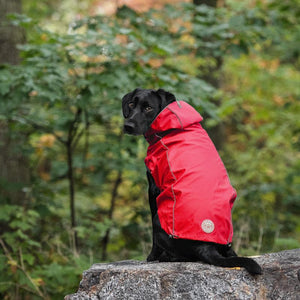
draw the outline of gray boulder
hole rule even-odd
[[[240,299],[259,299],[282,299],[286,300],[291,299],[300,300],[300,248],[276,253],[265,254],[254,259],[263,267],[263,275],[251,276],[245,269],[232,269],[213,266],[198,262],[154,263],[133,260],[108,263],[95,264],[84,273],[77,293],[65,296],[65,300],[94,300],[98,299],[125,300],[143,300],[178,299],[182,300],[195,299]]]

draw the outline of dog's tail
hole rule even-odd
[[[218,257],[220,258],[216,258],[215,264],[219,266],[226,267],[244,267],[249,273],[254,274],[262,274],[262,270],[261,268],[253,259],[245,257]]]
[[[262,274],[262,268],[253,259],[245,257],[240,257],[236,256],[226,257],[222,256],[214,247],[210,247],[209,251],[201,251],[201,256],[203,260],[204,261],[210,264],[223,267],[243,267],[250,273],[254,275],[257,274]]]

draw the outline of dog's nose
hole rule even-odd
[[[133,122],[127,121],[129,122],[125,122],[124,127],[124,132],[130,134],[132,134],[133,133],[135,128],[135,124]]]

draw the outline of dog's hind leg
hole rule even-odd
[[[164,257],[165,256],[164,249],[160,247],[158,242],[157,239],[157,234],[155,229],[153,226],[153,236],[152,234],[153,242],[152,249],[150,253],[147,258],[148,263],[149,262],[152,261],[156,261],[156,260],[160,261],[160,257]]]
[[[164,250],[160,247],[157,241],[157,231],[160,229],[156,227],[154,223],[154,219],[157,215],[157,210],[156,199],[160,192],[156,185],[154,180],[149,170],[147,170],[148,187],[149,207],[150,205],[152,224],[152,243],[153,241],[152,249],[150,253],[147,258],[147,262],[152,261],[159,260],[159,257],[163,254]]]
[[[254,274],[262,274],[262,270],[260,266],[252,259],[250,258],[234,256],[226,257],[223,256],[219,253],[214,245],[206,244],[208,245],[203,245],[200,247],[196,247],[198,248],[194,250],[198,252],[198,254],[199,259],[207,263],[218,266],[225,267],[244,267],[249,273]]]
[[[231,247],[232,246],[228,247],[228,248],[225,255],[223,256],[228,257],[237,257],[238,256],[235,252]]]
[[[154,235],[154,245],[160,249],[163,249],[160,255],[157,259],[161,262],[182,262],[193,261],[178,251],[176,245],[178,240],[169,237],[169,236],[161,227],[161,225],[157,213],[153,219],[153,230],[155,234]]]

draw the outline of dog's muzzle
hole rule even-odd
[[[136,125],[133,121],[129,120],[127,121],[125,121],[124,126],[124,132],[129,134],[133,134],[135,133]]]

